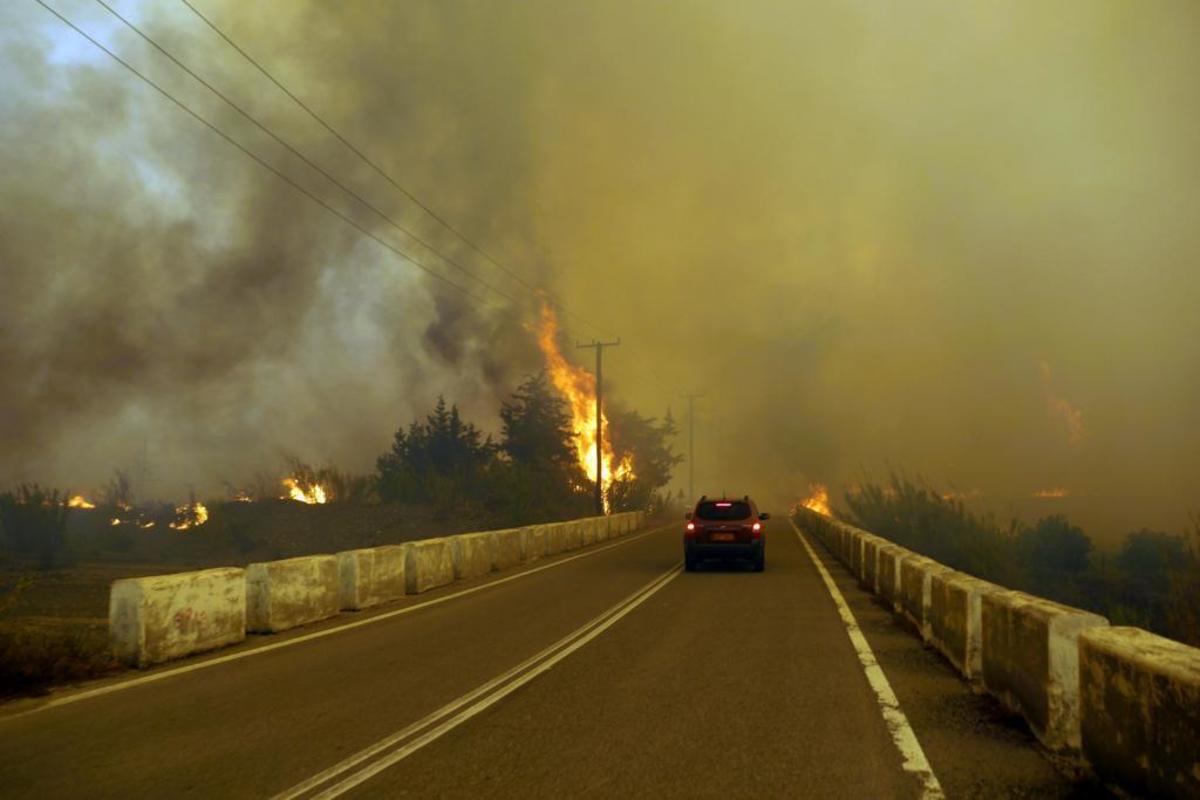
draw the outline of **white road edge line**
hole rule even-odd
[[[667,524],[633,535],[616,542],[466,589],[412,605],[281,641],[234,653],[96,688],[54,698],[36,707],[6,715],[0,709],[0,725],[9,720],[25,717],[51,709],[169,678],[292,646],[389,619],[497,586],[631,543],[663,530],[670,528],[674,524]]]
[[[313,796],[313,800],[332,800],[389,768],[485,710],[544,673],[599,636],[667,585],[682,572],[682,564],[676,564],[672,568],[569,635],[509,672],[450,704],[446,708],[459,708],[480,695],[485,695],[463,710],[399,748],[376,760],[332,786]],[[401,740],[404,734],[413,732],[423,724],[424,720],[385,740],[391,743]],[[533,667],[515,679],[488,693],[485,688],[499,685],[509,676],[528,667]],[[274,799],[295,798],[297,794],[290,790]],[[368,749],[373,754],[384,748],[381,743]],[[353,755],[347,762],[358,757]],[[437,711],[428,720],[438,715]]]
[[[823,580],[836,606],[871,687],[875,693],[887,728],[903,759],[902,768],[916,776],[923,783],[920,797],[926,800],[942,800],[945,796],[941,786],[883,671],[839,589],[808,541],[790,517],[789,522]]]
[[[273,800],[293,800],[319,785],[327,783],[361,763],[435,723],[482,696],[541,661],[598,625],[647,592],[657,590],[656,585],[669,579],[676,568],[672,568],[626,597],[585,624],[516,666],[445,705],[421,719],[350,756],[342,761],[281,793],[274,796]]]

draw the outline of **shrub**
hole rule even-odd
[[[9,623],[0,627],[0,696],[43,692],[51,685],[91,678],[115,670],[119,666],[112,655],[105,630],[99,627],[73,626],[57,630],[46,630]]]
[[[35,483],[21,484],[14,490],[0,494],[0,532],[10,548],[15,552],[36,557],[39,568],[46,570],[55,566],[65,540],[66,519],[70,510],[67,505],[67,493],[46,489]]]
[[[951,567],[994,582],[1105,615],[1115,624],[1135,625],[1189,644],[1200,645],[1200,517],[1193,520],[1193,529],[1184,537],[1142,529],[1128,535],[1114,557],[1096,552],[1089,537],[1062,515],[1044,517],[1031,526],[1016,520],[1003,529],[990,518],[969,513],[960,502],[943,496],[927,486],[893,474],[888,485],[868,483],[845,497],[855,524]]]

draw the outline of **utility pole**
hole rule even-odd
[[[684,395],[688,402],[688,423],[689,431],[688,452],[689,474],[688,495],[689,493],[688,503],[694,503],[696,498],[694,491],[694,466],[695,460],[694,456],[695,452],[694,447],[694,399],[701,398],[705,395],[695,393]]]
[[[589,344],[577,344],[577,349],[594,348],[596,352],[596,468],[595,499],[596,515],[601,516],[605,514],[603,491],[603,466],[602,443],[603,428],[602,421],[602,354],[605,347],[620,346],[620,338],[613,342],[594,341]]]

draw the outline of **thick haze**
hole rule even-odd
[[[697,391],[697,488],[793,499],[815,480],[839,487],[896,468],[957,490],[1001,516],[1064,512],[1104,539],[1144,525],[1178,531],[1200,504],[1200,8],[1194,3],[665,3],[242,3],[195,0],[198,7],[423,199],[533,283],[554,291],[572,313],[571,336],[621,336],[604,367],[615,400],[657,416],[669,406],[686,429],[685,393]],[[398,427],[443,393],[489,430],[498,427],[496,401],[540,363],[520,309],[495,296],[486,307],[444,288],[319,208],[195,122],[30,1],[0,8],[0,483],[23,479],[88,488],[148,453],[153,492],[166,497],[279,468],[282,452],[365,471]],[[178,3],[115,5],[305,152],[504,292],[527,299],[527,289],[479,260],[355,160]],[[254,150],[342,210],[355,206],[87,0],[56,0],[55,6]],[[353,217],[400,246],[421,251],[361,208]],[[462,275],[426,253],[421,259],[460,283]],[[1037,499],[1034,491],[1062,487],[1067,498]]]

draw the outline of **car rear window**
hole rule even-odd
[[[698,504],[696,515],[700,520],[742,520],[751,516],[751,510],[748,503],[741,501],[711,501]]]

